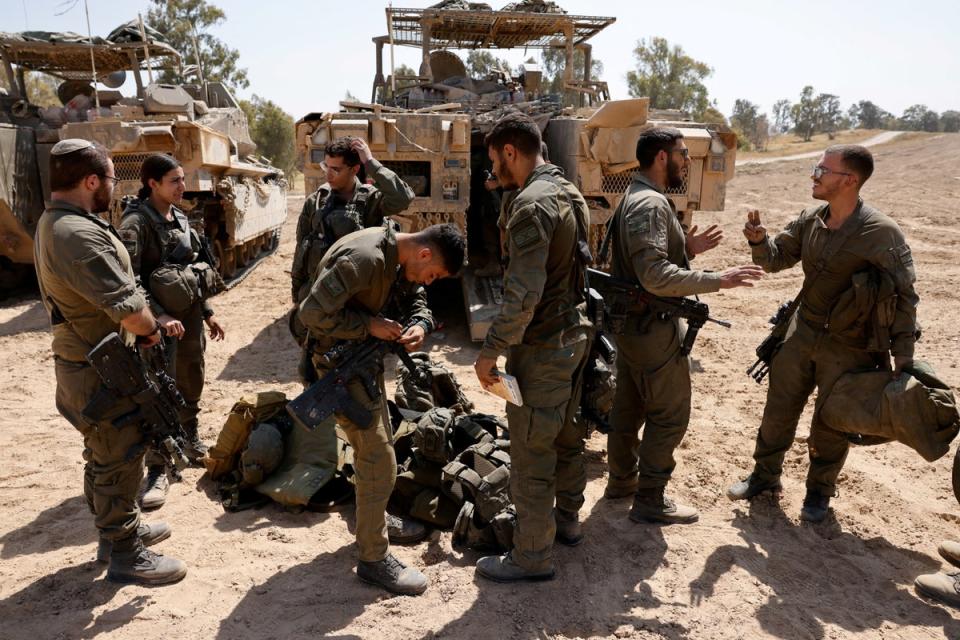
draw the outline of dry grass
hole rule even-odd
[[[810,141],[803,141],[802,137],[792,134],[788,134],[771,137],[766,150],[760,151],[738,152],[737,159],[757,159],[773,156],[790,155],[820,150],[835,144],[854,144],[868,139],[883,132],[882,130],[864,129],[838,131],[832,140],[825,134],[815,134]]]

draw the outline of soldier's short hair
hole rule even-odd
[[[655,126],[641,132],[636,145],[636,158],[641,169],[646,169],[651,166],[660,151],[670,152],[676,146],[676,141],[683,138],[682,132],[678,129],[671,127],[663,127]]]
[[[824,154],[834,154],[839,155],[844,166],[858,177],[861,186],[869,179],[873,172],[874,168],[874,160],[871,152],[865,147],[860,145],[846,144],[829,146],[824,152]]]
[[[327,143],[324,151],[326,156],[343,158],[344,162],[347,166],[353,167],[360,164],[360,158],[358,152],[351,147],[351,143],[355,138],[352,136],[344,136],[333,140]]]
[[[506,144],[511,144],[521,154],[525,156],[535,156],[541,153],[542,139],[540,129],[534,120],[527,115],[519,112],[512,112],[502,117],[486,136],[484,142],[486,147],[501,151]]]
[[[435,255],[439,256],[443,262],[444,268],[451,276],[459,273],[463,266],[465,255],[465,239],[458,226],[450,223],[429,226],[414,235],[415,241],[419,244],[429,246]]]
[[[107,175],[109,168],[108,161],[110,156],[106,148],[98,142],[94,142],[88,146],[71,152],[60,154],[51,154],[49,163],[50,191],[68,191],[74,188],[87,177],[91,175],[96,175],[102,178]]]

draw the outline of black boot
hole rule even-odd
[[[359,561],[357,568],[357,574],[360,579],[368,583],[380,586],[392,593],[403,595],[420,595],[427,589],[428,582],[425,576],[415,568],[406,566],[392,555],[388,554],[384,559],[376,562]]]
[[[828,513],[831,496],[823,495],[819,492],[814,490],[808,490],[804,500],[800,515],[801,520],[813,523],[818,523],[823,521],[826,517]]]
[[[158,554],[144,547],[138,538],[131,545],[126,541],[115,543],[111,553],[107,579],[114,582],[147,585],[162,585],[177,582],[187,574],[187,568],[184,562],[171,557]]]
[[[555,537],[556,541],[567,546],[577,546],[583,541],[584,537],[582,526],[579,520],[577,512],[571,512],[558,508],[555,510],[556,532]]]

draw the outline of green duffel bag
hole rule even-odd
[[[896,440],[916,450],[926,461],[933,462],[949,452],[949,446],[960,430],[960,420],[954,396],[949,386],[937,377],[931,366],[927,362],[916,361],[897,379],[892,379],[889,371],[874,370],[845,373],[839,378],[821,407],[819,417],[828,427],[841,432],[866,436],[868,441]]]

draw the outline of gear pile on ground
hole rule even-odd
[[[388,507],[392,514],[414,519],[436,528],[454,531],[454,545],[482,550],[510,550],[516,515],[509,492],[510,463],[509,438],[505,421],[493,415],[473,412],[473,406],[448,368],[431,360],[426,353],[413,353],[416,371],[411,372],[399,361],[397,365],[395,401],[388,402],[398,469],[397,481]],[[283,393],[271,391],[240,399],[233,407],[214,445],[203,462],[210,477],[218,482],[221,502],[229,512],[260,506],[272,500],[288,506],[300,505],[310,510],[325,510],[352,497],[353,450],[338,431],[338,467],[334,475],[314,465],[297,463],[292,474],[282,465],[291,458],[290,449],[302,447],[307,441],[297,437],[292,421],[284,409],[288,400]],[[303,493],[317,488],[311,495]]]

